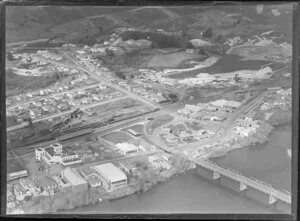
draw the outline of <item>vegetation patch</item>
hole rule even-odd
[[[132,139],[130,135],[126,134],[125,132],[115,131],[117,132],[113,132],[109,134],[102,136],[102,138],[115,144],[119,143],[126,142],[130,141]]]
[[[148,133],[152,134],[155,129],[163,125],[169,123],[167,122],[171,122],[174,118],[174,117],[168,114],[164,114],[166,115],[162,115],[154,119],[149,123],[147,127]]]

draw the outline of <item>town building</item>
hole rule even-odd
[[[127,176],[118,168],[113,164],[111,163],[106,163],[108,164],[103,164],[95,166],[94,168],[100,176],[100,179],[101,177],[103,187],[108,191],[111,191],[120,187],[123,187],[127,185]]]
[[[26,196],[31,196],[31,192],[23,188],[20,183],[18,183],[14,185],[13,188],[14,195],[15,195],[17,200],[20,201],[24,200]]]
[[[168,134],[164,137],[167,142],[172,143],[180,141],[179,140],[179,138],[173,134]]]
[[[38,187],[39,188],[44,191],[47,191],[52,192],[53,189],[57,188],[57,182],[53,179],[49,177],[45,176],[40,179],[36,180],[35,182]]]
[[[133,154],[138,152],[138,147],[133,144],[129,143],[119,143],[115,145],[117,146],[116,147],[118,150],[119,151],[124,155]]]
[[[83,192],[88,190],[88,184],[86,180],[77,172],[75,168],[71,168],[67,167],[61,173],[62,179],[66,182],[71,183],[72,187],[72,190],[74,193],[79,192]]]
[[[126,174],[136,175],[137,174],[137,170],[136,166],[134,166],[132,162],[127,162],[128,161],[124,162],[119,162],[120,167],[121,167]]]
[[[80,167],[82,168],[78,169],[80,174],[86,179],[90,187],[94,188],[98,187],[102,185],[102,181],[101,181],[100,177],[95,170],[90,167]]]
[[[77,153],[73,151],[66,148],[64,148],[58,143],[56,143],[44,148],[39,148],[35,149],[35,155],[37,160],[44,160],[47,164],[51,165],[56,163],[60,163],[64,166],[67,166],[80,163],[82,162]]]
[[[19,182],[22,187],[27,191],[30,191],[31,194],[35,196],[39,195],[40,194],[42,190],[40,186],[36,185],[36,184],[33,180],[25,178],[20,178]]]
[[[52,176],[52,179],[56,181],[59,189],[62,192],[71,192],[72,190],[72,184],[70,183],[64,182],[62,178],[59,176]]]
[[[167,158],[165,158],[161,156],[153,155],[148,157],[148,161],[150,162],[154,169],[161,169],[168,170],[172,167],[171,166],[166,159]]]
[[[127,131],[131,134],[136,137],[142,135],[136,131],[132,129],[128,129]]]
[[[206,106],[200,105],[194,105],[186,104],[185,107],[185,109],[195,112],[200,111],[206,108],[204,107]]]

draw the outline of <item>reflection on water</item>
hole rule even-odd
[[[262,144],[247,148],[244,148],[230,153],[225,157],[213,160],[218,164],[224,167],[228,167],[235,170],[239,170],[247,176],[255,177],[274,186],[274,188],[284,189],[290,191],[291,191],[291,159],[287,153],[291,148],[291,129],[285,128],[278,130],[272,134],[268,143]]]

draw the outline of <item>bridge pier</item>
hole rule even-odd
[[[270,195],[269,198],[269,204],[275,204],[277,202],[277,198],[276,198],[272,195]]]
[[[212,179],[213,183],[213,184],[218,185],[220,184],[220,180],[221,176],[220,173],[219,173],[215,171],[213,171],[213,181]]]

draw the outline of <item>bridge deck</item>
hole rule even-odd
[[[217,165],[213,162],[206,160],[198,160],[196,161],[190,157],[184,156],[196,164],[206,168],[210,170],[212,170],[220,174],[247,185],[248,186],[253,188],[270,195],[285,202],[289,204],[291,204],[291,195],[288,191],[274,189],[271,185],[263,182],[254,178],[249,178],[244,176],[244,175],[237,171],[233,171],[233,170],[227,168],[223,168]]]

